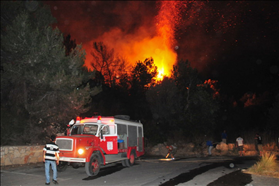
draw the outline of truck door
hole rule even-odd
[[[106,154],[117,154],[118,152],[117,135],[112,131],[110,131],[110,129],[108,125],[103,125],[101,129],[100,141],[100,145],[103,150],[104,150]]]

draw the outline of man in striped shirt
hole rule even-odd
[[[57,179],[57,170],[56,163],[58,166],[59,162],[59,148],[55,143],[56,137],[55,135],[51,135],[50,143],[47,143],[43,149],[44,155],[43,161],[45,162],[45,169],[46,183],[44,184],[49,185],[50,183],[50,178],[49,171],[50,165],[51,165],[53,172],[53,182],[54,184],[58,184]]]

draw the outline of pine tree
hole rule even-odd
[[[88,85],[82,86],[82,83],[88,81],[88,74],[83,66],[85,57],[85,51],[81,49],[81,45],[77,45],[67,57],[65,54],[65,48],[63,44],[63,35],[57,28],[53,29],[51,25],[55,20],[52,16],[48,7],[39,4],[35,11],[29,11],[25,8],[14,18],[12,22],[5,27],[5,32],[1,33],[1,58],[3,71],[1,73],[1,99],[4,103],[5,109],[9,108],[17,113],[28,112],[28,123],[19,123],[26,126],[24,132],[23,136],[25,143],[37,143],[43,130],[50,134],[51,133],[61,131],[72,118],[88,110],[87,106],[90,101],[90,90]]]

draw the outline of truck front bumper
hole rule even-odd
[[[59,157],[59,161],[74,162],[86,162],[86,158],[79,158],[65,157]]]

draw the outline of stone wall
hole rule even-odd
[[[15,165],[19,165],[33,163],[43,162],[43,151],[44,145],[42,146],[37,145],[39,146],[1,146],[1,166]]]

